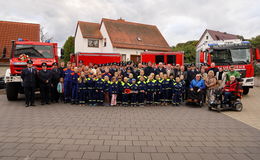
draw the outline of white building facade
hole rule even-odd
[[[117,20],[106,19],[102,19],[101,24],[96,23],[92,23],[79,21],[76,28],[75,37],[75,53],[80,52],[105,53],[121,53],[123,61],[133,60],[134,61],[140,61],[140,53],[147,51],[164,51],[162,52],[172,51],[168,44],[162,36],[158,29],[154,26],[135,23],[125,21],[121,19]],[[148,34],[156,35],[155,36],[152,42]],[[148,35],[143,33],[143,31],[147,31]]]

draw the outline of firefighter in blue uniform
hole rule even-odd
[[[156,82],[155,80],[155,87],[154,92],[155,90],[154,97],[154,101],[155,105],[160,105],[161,101],[161,97],[162,87],[162,80],[161,80],[159,75],[156,75],[155,78]]]
[[[147,76],[145,76],[145,73],[143,69],[141,70],[140,71],[140,72],[138,76],[137,77],[138,80],[140,80],[140,77],[144,77],[145,81],[147,81]]]
[[[37,74],[37,70],[32,67],[33,66],[33,62],[32,60],[28,60],[27,63],[27,68],[23,69],[21,73],[21,77],[23,81],[23,85],[24,89],[26,102],[25,107],[34,106],[35,106],[34,102],[35,92],[36,82]]]
[[[75,67],[73,72],[71,73],[72,91],[71,100],[71,104],[78,104],[78,79],[80,75],[78,72],[78,68],[76,67]]]
[[[121,76],[119,77],[118,78],[118,91],[117,100],[117,104],[120,105],[122,104],[122,97],[123,89],[123,85],[124,81],[123,83],[122,78]]]
[[[145,102],[145,98],[147,90],[147,88],[144,76],[141,76],[138,82],[137,82],[139,94],[138,92],[138,104],[141,106],[143,106]]]
[[[96,79],[95,80],[95,93],[96,101],[97,105],[101,105],[102,106],[104,102],[104,92],[103,90],[105,86],[104,87],[105,83],[103,78],[102,80],[102,75],[100,74],[98,74]]]
[[[109,85],[109,94],[111,98],[111,104],[109,105],[113,106],[117,105],[116,99],[118,98],[116,98],[119,91],[118,90],[118,82],[116,81],[116,77],[112,77],[111,80],[111,81]]]
[[[104,89],[103,87],[104,95],[104,104],[105,106],[109,106],[110,102],[109,90],[110,82],[109,77],[108,76],[104,76]]]
[[[184,75],[180,75],[180,81],[182,85],[182,102],[184,102],[186,93],[186,83],[184,77]]]
[[[69,61],[67,64],[67,68],[66,68],[63,70],[64,76],[63,75],[64,79],[64,101],[65,103],[69,103],[71,101],[71,97],[72,83],[72,78],[71,73],[73,72],[71,68],[71,64]]]
[[[137,99],[138,91],[138,85],[136,83],[136,79],[133,78],[132,80],[132,84],[130,84],[130,88],[131,92],[130,97],[131,95],[131,106],[137,106],[137,101],[138,103]]]
[[[174,76],[175,75],[171,74],[169,76],[170,83],[168,87],[168,103],[171,104],[172,102],[173,96],[172,98],[173,92],[173,90],[172,90],[174,82],[175,82]]]
[[[164,74],[163,78],[164,78],[162,81],[162,100],[161,98],[162,102],[162,105],[167,105],[169,101],[169,89],[171,89],[170,86],[171,86],[170,82],[170,78],[169,80],[167,74]]]
[[[90,73],[88,76],[87,80],[87,84],[88,98],[88,102],[90,106],[92,106],[96,105],[95,102],[96,102],[95,93],[95,81],[93,75],[93,73]]]
[[[52,74],[50,70],[47,70],[47,63],[43,62],[45,63],[42,63],[42,70],[39,71],[38,75],[40,82],[40,87],[41,101],[41,105],[48,104],[49,104],[49,101],[50,97],[49,97],[51,81],[52,77]]]
[[[180,80],[180,77],[176,77],[176,81],[174,83],[173,81],[173,86],[172,90],[173,94],[173,105],[174,105],[178,106],[181,102],[182,101],[183,89],[184,88]]]
[[[78,79],[78,97],[79,103],[82,107],[82,105],[86,104],[86,90],[87,92],[86,84],[87,78],[86,80],[85,73],[83,72],[81,72],[81,74],[79,78]]]
[[[129,94],[130,88],[130,84],[128,82],[128,78],[126,77],[124,77],[124,82],[122,84],[122,91],[123,89],[122,96],[122,104],[123,106],[127,106],[129,102],[129,96],[130,92]]]
[[[146,100],[146,104],[149,105],[153,104],[154,99],[154,95],[155,83],[156,82],[151,75],[147,78],[149,79],[146,81],[147,91]]]

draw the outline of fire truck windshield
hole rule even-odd
[[[249,64],[250,62],[251,57],[250,56],[250,49],[246,48],[241,48],[243,49],[214,49],[212,53],[211,51],[211,61],[216,63],[216,65],[225,65],[238,64],[236,65],[243,64]]]
[[[15,51],[14,53],[14,57],[18,57],[22,54],[28,55],[29,57],[34,58],[53,58],[53,55],[52,46],[36,45],[16,45]]]

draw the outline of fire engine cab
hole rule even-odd
[[[18,93],[23,93],[23,91],[21,75],[22,68],[23,69],[27,67],[27,62],[30,58],[33,62],[33,67],[38,70],[41,70],[41,64],[44,62],[48,64],[47,69],[51,69],[52,63],[57,62],[58,62],[57,45],[57,43],[40,42],[36,42],[24,40],[20,38],[19,37],[18,41],[12,41],[12,48],[10,62],[10,69],[7,69],[6,72],[5,76],[6,90],[7,99],[10,100],[16,100],[18,96]]]
[[[249,90],[249,88],[253,88],[254,84],[254,61],[255,53],[260,51],[258,49],[254,50],[248,41],[226,42],[222,42],[215,41],[207,43],[206,43],[202,46],[200,50],[197,50],[196,57],[196,64],[198,65],[205,64],[209,65],[214,62],[216,65],[216,67],[223,67],[224,70],[229,70],[230,66],[233,65],[235,69],[236,70],[240,72],[242,80],[243,80],[242,84],[244,92],[244,94],[248,94]]]

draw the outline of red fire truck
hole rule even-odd
[[[259,56],[259,51],[258,49],[253,49],[248,41],[240,41],[238,42],[230,43],[218,42],[212,43],[208,43],[201,51],[197,51],[196,58],[196,64],[199,65],[203,63],[209,65],[213,62],[215,63],[217,67],[222,67],[225,69],[223,70],[228,70],[231,65],[234,65],[235,70],[239,71],[241,75],[242,80],[243,80],[242,84],[244,92],[244,94],[248,94],[249,90],[249,88],[253,88],[254,84],[254,57]]]
[[[141,54],[141,62],[146,62],[146,63],[150,62],[158,64],[159,62],[163,62],[165,64],[177,64],[184,65],[184,52],[144,52],[142,53]]]
[[[78,66],[78,62],[81,60],[83,61],[85,65],[89,65],[89,63],[96,64],[102,64],[116,62],[120,62],[121,60],[121,55],[118,53],[92,53],[88,52],[82,53],[84,52],[81,52],[77,53],[70,58],[75,58],[75,60],[70,59],[72,60],[70,61],[75,61]]]
[[[76,62],[77,65],[80,60],[82,60],[86,66],[87,65],[90,63],[95,64],[102,64],[116,62],[120,62],[122,59],[122,57],[120,53],[99,53],[81,52],[79,53],[74,54],[76,55],[71,55],[70,60],[72,62]],[[141,53],[141,62],[146,62],[146,63],[150,62],[158,64],[160,62],[162,62],[166,64],[178,64],[183,65],[184,63],[184,52],[145,52]]]
[[[10,62],[10,69],[7,69],[5,76],[6,90],[7,99],[10,100],[16,100],[18,96],[18,93],[23,93],[22,82],[21,76],[20,76],[22,69],[26,68],[27,66],[27,60],[30,59],[33,61],[33,65],[37,70],[41,70],[41,65],[43,62],[47,63],[48,67],[48,69],[51,69],[52,63],[57,62],[58,62],[57,45],[57,43],[47,43],[39,42],[27,41],[20,38],[19,37],[18,41],[12,41],[12,48]]]

